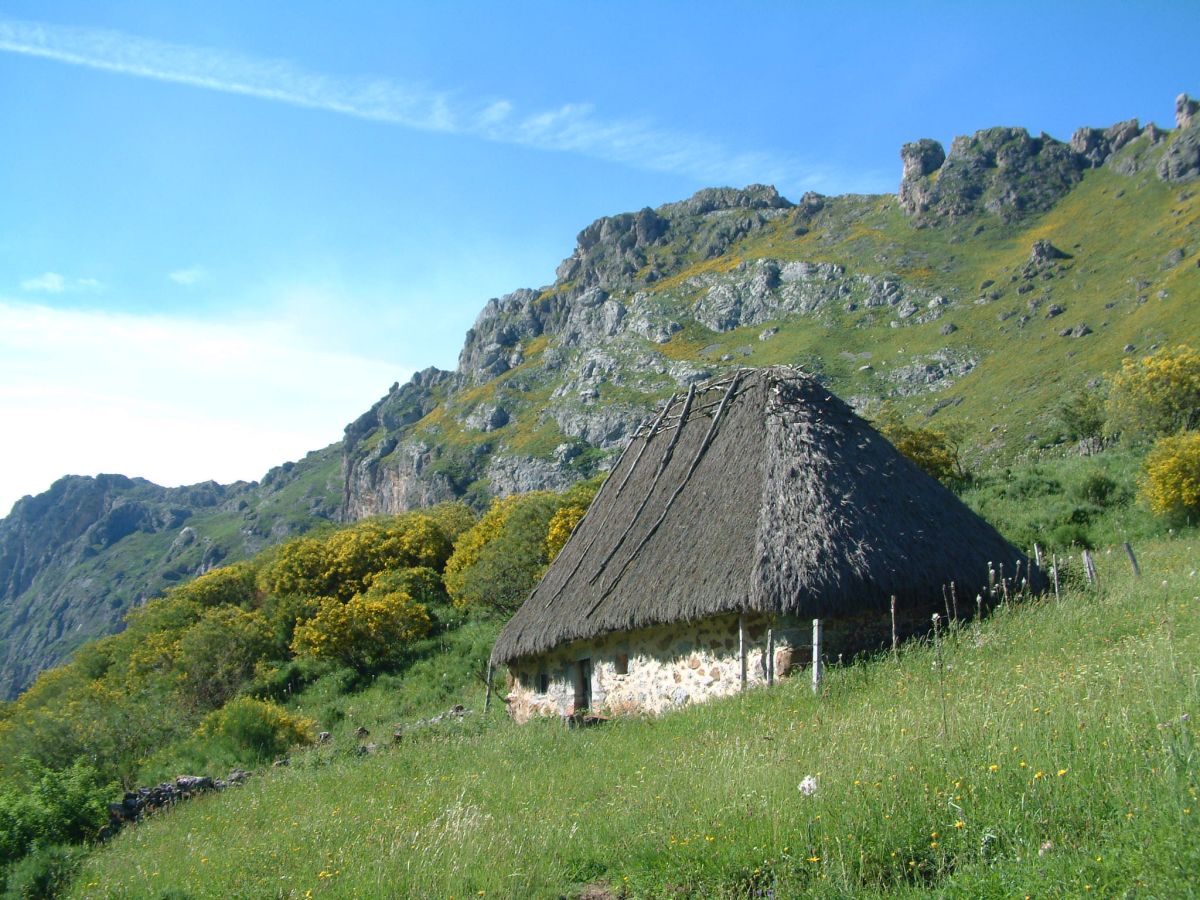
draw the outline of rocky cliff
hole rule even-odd
[[[985,288],[956,283],[955,271],[968,269],[951,254],[932,254],[893,220],[885,249],[862,238],[880,234],[880,212],[893,208],[919,229],[937,228],[971,255],[987,229],[1009,236],[1071,195],[1090,171],[1101,169],[1133,179],[1148,171],[1165,184],[1181,185],[1196,177],[1200,159],[1195,101],[1180,95],[1174,132],[1130,120],[1105,128],[1079,128],[1068,143],[1017,128],[992,128],[954,139],[949,152],[929,138],[902,147],[902,180],[896,198],[828,197],[808,193],[794,204],[767,186],[702,191],[685,201],[599,219],[579,233],[574,252],[558,267],[554,284],[488,300],[467,335],[456,372],[425,371],[391,392],[346,432],[344,518],[397,511],[454,496],[478,498],[541,487],[558,488],[607,464],[633,428],[665,395],[721,367],[771,355],[763,345],[802,320],[827,329],[880,324],[897,329],[931,323],[965,302],[991,303],[1007,293],[994,277]],[[934,347],[921,360],[878,377],[860,400],[941,390],[976,366],[978,348]],[[1057,309],[1054,279],[1064,275],[1043,266],[1037,283],[1015,263],[1009,273],[1027,308],[1004,313],[1022,327],[1040,310]],[[948,338],[959,326],[945,322],[938,334]],[[825,356],[809,359],[816,369],[828,369]],[[737,344],[719,338],[741,334]]]

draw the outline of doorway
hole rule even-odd
[[[575,697],[574,708],[576,712],[590,709],[592,698],[591,686],[592,666],[590,658],[586,658],[577,661],[575,675]]]

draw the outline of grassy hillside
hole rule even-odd
[[[1016,605],[952,630],[938,649],[925,642],[868,662],[831,670],[821,697],[814,697],[803,679],[656,719],[618,721],[598,729],[564,730],[555,722],[513,727],[499,714],[414,732],[373,756],[355,756],[347,730],[360,720],[399,720],[412,711],[402,678],[340,701],[343,727],[333,745],[314,749],[236,791],[193,802],[127,832],[90,858],[74,884],[73,896],[261,897],[468,896],[528,897],[589,896],[924,896],[931,888],[941,896],[1193,896],[1200,859],[1200,754],[1196,742],[1200,697],[1200,585],[1194,572],[1197,534],[1139,546],[1145,577],[1134,580],[1120,552],[1099,554],[1100,587]],[[462,699],[478,709],[479,694],[447,655],[442,674],[435,654],[426,673],[459,680]],[[818,784],[811,797],[798,789],[808,775]],[[315,712],[316,695],[295,702]]]

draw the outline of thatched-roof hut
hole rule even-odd
[[[569,714],[581,709],[655,710],[741,689],[808,660],[805,622],[824,619],[829,654],[851,653],[879,646],[891,634],[889,597],[896,596],[903,630],[920,631],[944,604],[944,587],[954,581],[966,607],[989,579],[989,565],[1028,572],[1029,561],[937,481],[927,476],[813,377],[789,366],[726,374],[668,402],[655,421],[639,429],[563,550],[495,643],[491,662],[509,666],[510,710],[519,720],[538,713]]]

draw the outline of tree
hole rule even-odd
[[[403,591],[361,593],[344,604],[335,598],[326,598],[316,616],[296,627],[292,650],[297,654],[341,663],[362,672],[375,670],[401,657],[412,643],[429,632],[432,623],[425,607],[416,603]]]
[[[1153,511],[1159,514],[1179,518],[1200,514],[1200,431],[1185,431],[1173,436],[1159,438],[1145,459],[1145,476],[1142,486],[1142,493]]]
[[[1200,428],[1200,354],[1185,344],[1172,349],[1166,348],[1136,361],[1126,358],[1120,372],[1113,376],[1106,406],[1108,417],[1105,427],[1107,434],[1131,437],[1168,435],[1180,431]]]

